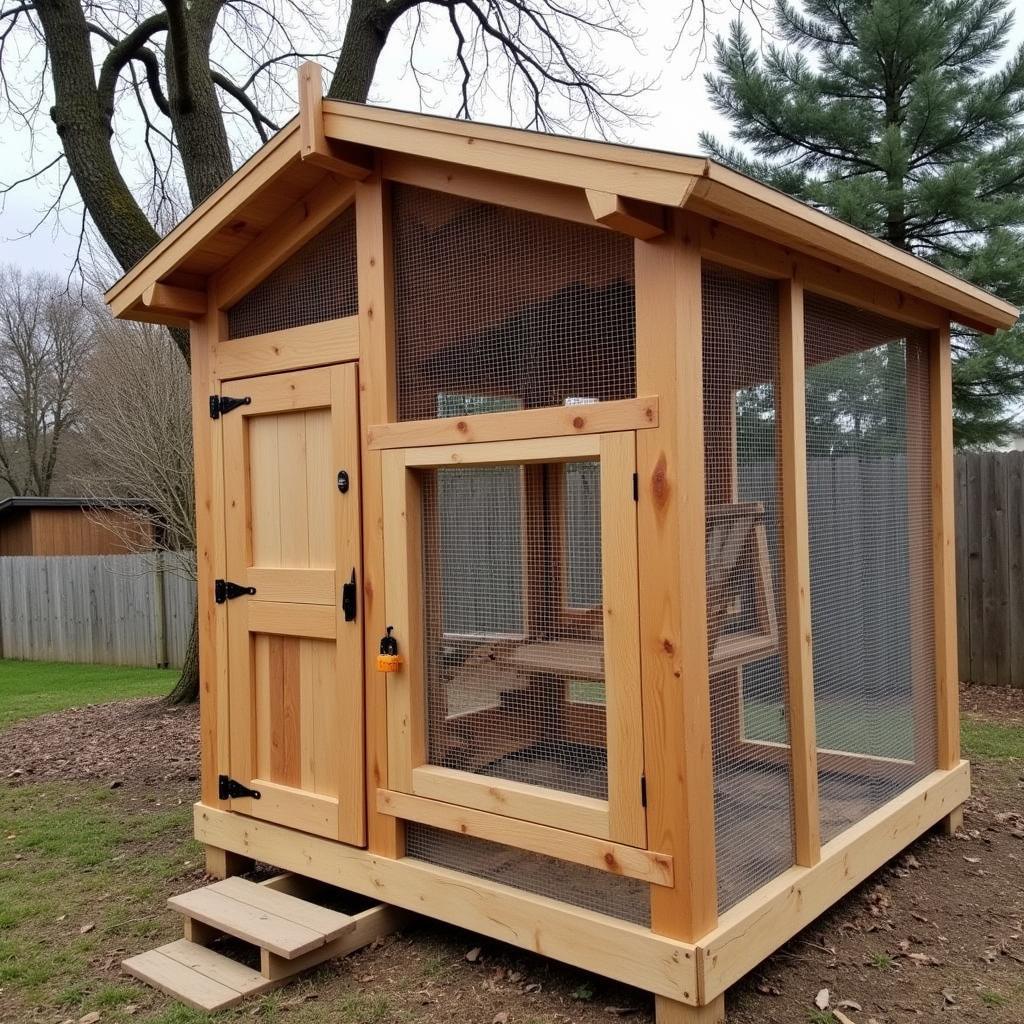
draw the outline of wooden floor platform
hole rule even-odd
[[[286,983],[292,977],[327,960],[345,955],[400,927],[407,913],[381,903],[350,915],[313,902],[319,884],[295,875],[280,875],[259,884],[235,877],[169,899],[169,906],[184,917],[185,938],[124,960],[123,967],[133,976],[201,1011],[212,1012],[233,1006],[248,996],[255,995]],[[222,936],[230,936],[259,949],[259,971],[209,947]]]

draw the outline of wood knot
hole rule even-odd
[[[659,457],[652,474],[651,482],[652,494],[656,507],[663,508],[668,502],[671,489],[668,477],[666,456],[663,452]]]
[[[666,638],[662,642],[663,650],[668,654],[674,654],[675,648],[673,643],[670,639]]]
[[[572,421],[573,427],[578,430],[583,428],[585,421],[582,416],[575,416]]]
[[[468,429],[468,424],[463,420],[459,420],[456,424],[457,431],[461,433],[465,433]]]

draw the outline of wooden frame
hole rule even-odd
[[[107,293],[114,313],[154,322],[190,323],[196,465],[202,764],[196,831],[215,869],[229,874],[253,856],[594,970],[655,992],[659,1024],[718,1024],[725,988],[928,827],[942,820],[951,829],[969,790],[969,767],[959,760],[952,499],[950,319],[987,330],[1012,324],[1018,312],[1007,303],[707,160],[488,127],[325,100],[310,65],[301,71],[300,114]],[[243,801],[219,801],[217,778],[230,768],[233,723],[228,702],[229,610],[213,601],[212,580],[229,577],[233,559],[216,521],[230,498],[224,475],[238,476],[218,440],[224,424],[209,419],[208,397],[345,362],[355,363],[359,392],[359,445],[345,456],[359,470],[354,496],[361,510],[359,597],[365,702],[351,724],[365,742],[365,778],[351,777],[366,801],[365,851],[309,834],[333,809],[307,800],[294,828],[257,819]],[[917,483],[913,501],[930,509],[928,541],[914,546],[915,566],[932,568],[931,622],[914,624],[933,631],[938,769],[829,843],[819,835],[818,770],[886,778],[913,762],[820,749],[816,745],[808,535],[803,316],[805,288],[927,331],[928,359],[916,380],[929,454],[930,496]],[[421,699],[424,632],[423,565],[438,557],[438,538],[423,535],[420,513],[422,471],[441,466],[523,464],[525,504],[544,498],[544,464],[599,458],[605,603],[603,665],[576,668],[590,678],[607,669],[608,714],[582,703],[565,716],[565,729],[582,744],[607,731],[610,760],[608,802],[428,764],[423,751],[428,714]],[[389,180],[629,235],[634,241],[637,398],[403,423],[397,417]],[[754,644],[709,660],[706,535],[704,405],[723,400],[703,387],[701,264],[716,263],[776,281],[779,295],[778,442],[780,517],[785,538],[782,586],[789,713],[789,744],[748,739],[737,720],[728,756],[791,766],[795,849],[794,866],[718,916],[710,698],[711,686],[741,684],[738,665],[768,648]],[[406,821],[523,849],[642,883],[650,890],[650,929],[405,857]],[[227,341],[225,310],[351,205],[355,205],[359,311],[354,317]],[[254,603],[253,623],[307,637],[330,637],[342,627],[326,600],[338,583],[313,569],[285,579],[260,566],[252,577],[266,601]],[[394,625],[406,665],[386,680],[372,666],[385,626]],[[557,579],[551,592],[565,591],[563,542],[544,537]],[[526,635],[549,599],[525,587]],[[467,727],[496,731],[493,708],[467,712]],[[521,646],[514,652],[526,672],[540,655]],[[271,789],[261,813],[294,796]],[[913,675],[931,689],[931,665],[922,661]],[[735,464],[729,493],[711,501],[739,501]],[[758,644],[778,643],[768,616]]]
[[[641,795],[643,754],[639,718],[636,623],[636,559],[635,506],[632,493],[635,458],[633,433],[623,432],[389,450],[384,453],[385,565],[388,619],[400,644],[408,643],[404,666],[388,679],[389,777],[391,789],[636,846],[643,845],[646,837]],[[426,703],[422,643],[413,624],[423,620],[424,601],[418,581],[423,550],[420,485],[416,470],[449,466],[524,465],[597,459],[601,466],[601,507],[604,592],[604,672],[607,707],[608,801],[598,800],[426,763]]]

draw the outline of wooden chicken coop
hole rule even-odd
[[[954,828],[970,784],[959,750],[954,596],[950,320],[987,333],[1016,321],[1012,305],[708,159],[518,131],[322,99],[316,66],[303,67],[301,112],[106,295],[116,315],[191,328],[200,578],[202,790],[194,825],[215,874],[239,872],[251,858],[520,946],[654,993],[659,1024],[721,1021],[725,989],[906,845],[939,822]],[[378,671],[379,644],[390,627],[402,663],[396,672]]]

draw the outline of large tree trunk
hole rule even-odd
[[[354,102],[365,102],[372,83],[377,63],[395,18],[394,13],[385,13],[381,0],[352,0],[341,52],[327,94],[329,98]]]
[[[176,705],[195,701],[199,698],[200,682],[198,651],[198,609],[196,608],[193,615],[190,636],[180,676],[174,688],[166,698],[166,702],[171,705]]]

